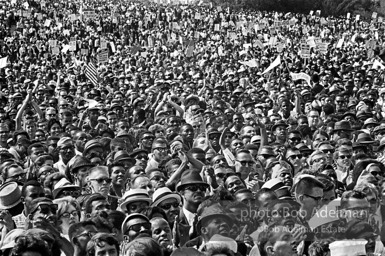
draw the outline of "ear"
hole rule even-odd
[[[272,245],[268,245],[265,247],[265,251],[270,255],[272,255],[274,253],[273,246]]]
[[[304,198],[304,196],[302,195],[300,195],[297,197],[297,201],[302,202],[303,202]]]
[[[24,204],[24,199],[23,195],[20,199],[22,203],[23,202]]]
[[[203,227],[201,227],[201,234],[207,234],[208,232],[207,228]]]

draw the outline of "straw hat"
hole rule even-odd
[[[10,182],[3,184],[0,188],[0,210],[5,210],[10,209],[15,206],[21,202],[21,191],[17,183],[15,182]]]

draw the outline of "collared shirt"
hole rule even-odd
[[[189,211],[183,207],[183,212],[188,222],[189,226],[193,227],[194,223],[194,221],[196,214],[193,213]]]
[[[17,215],[12,217],[13,220],[16,226],[16,228],[21,229],[26,229],[26,221],[27,217],[25,216],[24,211],[23,212]]]
[[[65,164],[64,163],[62,159],[61,158],[60,156],[60,160],[54,164],[54,168],[58,169],[61,174],[66,175],[66,171],[67,165]]]

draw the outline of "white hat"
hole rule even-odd
[[[153,194],[153,201],[152,206],[157,206],[164,200],[172,198],[177,200],[179,204],[181,201],[181,197],[179,194],[175,193],[173,193],[170,189],[166,187],[164,187],[157,189]]]
[[[330,253],[331,256],[351,256],[366,255],[366,251],[365,246],[367,242],[366,240],[360,240],[348,240],[336,241],[332,243],[329,245]]]

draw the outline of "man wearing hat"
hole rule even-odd
[[[170,225],[172,225],[175,220],[175,217],[179,215],[180,209],[180,204],[182,200],[181,196],[177,193],[172,192],[169,188],[165,187],[163,187],[156,190],[155,191],[153,195],[153,203],[150,205],[159,207],[164,210],[167,216],[167,220]]]
[[[179,213],[178,220],[177,220],[179,231],[179,236],[180,246],[182,246],[189,240],[196,237],[195,228],[197,221],[197,213],[199,205],[203,202],[206,190],[209,188],[209,185],[203,181],[198,171],[192,170],[186,170],[182,175],[181,180],[176,187],[177,192],[179,192],[183,199],[183,206]]]
[[[280,120],[273,125],[271,129],[272,132],[275,136],[275,142],[280,144],[282,145],[286,143],[287,133],[287,129],[288,125],[282,120]]]
[[[196,238],[192,239],[185,244],[185,247],[192,247],[200,251],[204,250],[205,244],[209,242],[212,237],[217,234],[223,236],[228,237],[230,232],[230,228],[233,224],[233,220],[225,210],[219,204],[215,204],[208,207],[204,208],[202,212],[199,217],[199,221],[197,223],[197,228],[200,235]]]
[[[72,139],[69,137],[62,137],[58,142],[57,147],[59,151],[59,161],[54,164],[54,167],[59,170],[59,172],[63,174],[64,175],[66,175],[66,171],[68,162],[75,156],[75,150]]]
[[[126,241],[129,242],[133,241],[135,238],[140,237],[151,237],[151,224],[149,220],[145,215],[138,213],[135,213],[128,215],[123,222],[121,228],[123,236],[124,236]]]
[[[350,122],[343,120],[344,121],[336,122],[335,124],[333,132],[333,139],[334,141],[338,141],[338,139],[344,138],[351,139],[353,130],[351,127]]]
[[[90,161],[92,162],[96,159],[98,159],[101,163],[104,159],[104,150],[102,145],[97,139],[93,139],[89,141],[85,144],[85,145],[83,153],[83,157],[84,157]]]
[[[127,214],[139,213],[147,207],[149,206],[152,201],[146,189],[132,189],[130,190],[129,190],[124,194],[122,198],[122,202],[120,205],[120,209]]]

